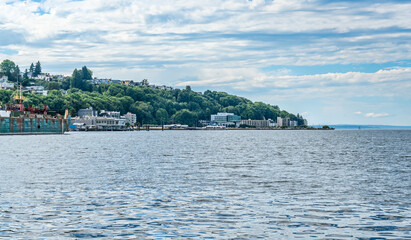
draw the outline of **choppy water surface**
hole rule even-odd
[[[316,238],[336,239],[353,238],[400,239],[411,238],[411,131],[356,131],[175,131],[74,133],[52,136],[0,136],[0,238],[80,238],[101,237],[125,239],[130,238],[153,238],[263,239]]]

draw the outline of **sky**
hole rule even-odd
[[[33,62],[41,61],[43,72],[70,74],[74,68],[80,68],[85,65],[93,71],[95,77],[141,81],[146,78],[151,83],[182,88],[189,84],[194,91],[216,90],[275,105],[294,114],[300,113],[312,124],[360,124],[411,125],[411,1],[397,0],[347,0],[343,1],[317,0],[190,0],[109,0],[25,0],[0,0],[0,60],[11,59],[23,70]]]

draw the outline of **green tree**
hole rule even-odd
[[[118,84],[111,84],[106,92],[108,94],[111,96],[117,96],[121,97],[124,96],[124,90],[122,86]]]
[[[30,73],[34,73],[34,65],[35,64],[31,63],[29,70]]]
[[[171,117],[173,118],[175,123],[183,124],[191,126],[193,126],[196,124],[197,116],[195,113],[190,111],[186,109],[183,109],[178,111]]]
[[[9,102],[13,93],[13,91],[11,90],[0,90],[0,101],[2,104],[7,103]]]
[[[127,96],[122,96],[124,97],[118,98],[120,102],[122,107],[120,111],[122,115],[123,114],[124,114],[130,111],[130,109],[131,105],[135,102],[134,101],[131,97]]]
[[[130,110],[132,113],[136,114],[137,120],[140,124],[141,125],[149,123],[153,123],[153,118],[152,113],[154,109],[153,108],[150,103],[140,102],[142,101],[138,102],[135,102],[135,103],[131,105]]]
[[[87,80],[91,80],[92,78],[92,71],[85,66],[83,66],[81,70],[82,78],[82,79]]]
[[[48,85],[47,89],[50,90],[59,90],[60,88],[60,84],[57,82],[49,82]]]
[[[192,100],[191,95],[190,93],[192,93],[188,90],[184,90],[182,91],[178,94],[177,101],[180,102],[190,102]]]
[[[140,87],[127,87],[126,92],[125,91],[126,96],[130,96],[135,101],[139,101],[143,100],[144,93],[141,89]]]
[[[62,82],[61,83],[61,88],[65,90],[66,90],[70,89],[71,85],[71,79],[70,77],[68,78],[64,78]]]
[[[47,104],[49,108],[56,112],[60,114],[64,114],[64,112],[67,107],[65,104],[64,98],[59,90],[51,90],[47,96],[45,100],[45,104]]]
[[[42,71],[40,61],[38,61],[35,66],[33,74],[34,77],[36,77],[42,73]]]
[[[72,76],[70,82],[70,88],[75,88],[82,89],[83,86],[83,82],[81,74],[79,70],[75,69],[72,74]]]
[[[22,87],[23,85],[24,87],[29,85],[30,81],[29,82],[28,71],[26,68],[25,71],[23,75],[22,83]]]
[[[20,73],[20,69],[18,65],[16,65],[14,73],[14,78],[15,76],[16,81],[20,81],[21,78]]]
[[[140,83],[141,83],[141,85],[145,86],[149,86],[149,81],[147,79],[143,79]]]
[[[7,76],[9,81],[15,82],[17,81],[16,74],[16,66],[14,62],[8,59],[5,60],[4,59],[0,65],[0,71],[1,75]]]
[[[159,108],[156,112],[156,119],[159,124],[163,124],[168,122],[169,115],[168,115],[167,111],[163,108]]]
[[[23,80],[28,80],[29,79],[28,76],[28,71],[26,68],[23,76]]]

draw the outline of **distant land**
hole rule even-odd
[[[345,124],[338,124],[336,125],[327,125],[330,127],[337,129],[410,129],[411,131],[411,126],[401,126],[383,125],[363,125]],[[319,128],[323,126],[324,125],[315,125],[312,127],[317,127]]]
[[[222,113],[232,113],[246,120],[277,120],[278,116],[286,121],[294,122],[294,126],[306,127],[307,121],[299,114],[293,114],[281,109],[276,105],[272,105],[261,102],[254,102],[246,98],[222,92],[207,90],[203,92],[193,91],[189,85],[182,89],[174,88],[170,86],[150,84],[147,78],[140,81],[99,78],[93,78],[93,71],[84,66],[80,69],[75,69],[70,77],[61,74],[55,75],[43,73],[40,61],[31,64],[30,69],[21,72],[17,64],[7,58],[0,63],[0,106],[4,103],[11,103],[17,87],[21,86],[25,99],[24,104],[38,106],[47,105],[54,113],[63,115],[67,109],[72,117],[75,117],[80,109],[92,108],[98,111],[114,111],[124,115],[129,112],[136,115],[136,120],[139,125],[156,125],[176,123],[193,127],[208,121],[213,114]]]

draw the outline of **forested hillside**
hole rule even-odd
[[[194,92],[188,87],[182,90],[178,89],[169,90],[153,89],[146,87],[134,87],[117,84],[102,84],[95,87],[95,91],[83,91],[75,88],[67,90],[67,94],[63,94],[61,90],[50,90],[47,96],[35,94],[24,94],[27,98],[25,104],[39,105],[46,104],[52,110],[62,114],[67,108],[72,116],[76,115],[78,110],[82,108],[91,107],[97,110],[104,110],[119,111],[123,114],[129,112],[135,113],[139,123],[150,123],[154,124],[164,122],[177,122],[192,125],[198,120],[208,120],[211,114],[219,112],[231,112],[241,116],[244,119],[260,119],[267,118],[276,119],[277,116],[285,117],[289,117],[293,120],[303,120],[296,116],[285,111],[281,111],[278,106],[274,106],[260,102],[253,102],[247,99],[222,92],[210,91],[208,90],[203,93]],[[0,90],[0,100],[3,104],[9,102],[14,91],[10,90]]]
[[[152,88],[148,86],[128,86],[120,84],[92,84],[92,71],[85,66],[81,70],[74,69],[72,76],[61,80],[53,78],[49,81],[35,80],[27,76],[41,75],[41,66],[39,61],[36,65],[39,70],[32,66],[22,77],[16,75],[18,66],[8,59],[2,62],[2,69],[1,73],[5,76],[12,76],[12,82],[19,81],[25,85],[41,85],[49,90],[47,95],[24,93],[27,98],[25,105],[40,106],[45,103],[50,109],[62,114],[67,108],[72,116],[76,116],[78,110],[83,108],[92,107],[97,110],[119,111],[123,114],[130,112],[137,114],[137,121],[141,124],[179,123],[183,124],[194,125],[200,120],[210,120],[210,115],[219,112],[229,112],[240,116],[244,119],[275,119],[279,116],[284,118],[288,117],[292,120],[297,120],[299,124],[303,124],[303,118],[298,115],[294,115],[282,110],[278,107],[260,102],[253,102],[245,98],[221,92],[207,90],[203,93],[194,91],[188,86],[184,89],[172,89],[168,90]],[[11,102],[11,97],[15,92],[11,90],[0,90],[0,102],[3,104]]]

